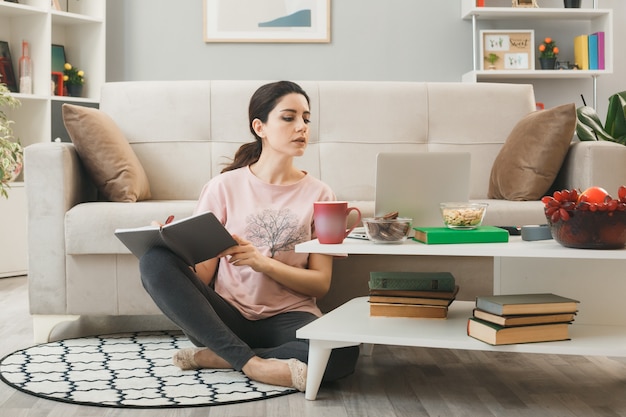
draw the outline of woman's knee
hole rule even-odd
[[[168,249],[160,247],[153,247],[146,252],[139,260],[139,266],[141,278],[144,285],[145,286],[147,282],[151,282],[159,279],[165,275],[164,271],[169,270],[176,261],[175,255]]]

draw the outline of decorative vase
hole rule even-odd
[[[564,0],[564,7],[567,8],[580,8],[581,6],[581,1],[579,0]]]
[[[83,85],[77,84],[70,84],[66,85],[68,96],[75,97],[81,97],[82,95]]]
[[[541,69],[546,70],[554,70],[556,65],[556,58],[539,58]]]

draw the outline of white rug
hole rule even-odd
[[[99,336],[65,340],[39,345],[12,353],[0,361],[0,378],[9,385],[23,392],[47,399],[78,404],[111,407],[155,408],[209,406],[259,400],[297,392],[293,389],[258,383],[250,380],[243,373],[232,370],[212,370],[182,371],[172,364],[172,355],[179,349],[192,346],[185,336],[176,332],[141,332]]]

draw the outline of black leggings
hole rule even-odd
[[[164,314],[178,326],[196,346],[207,347],[232,365],[234,369],[239,370],[254,356],[283,359],[294,358],[306,363],[308,359],[308,339],[296,339],[296,330],[316,319],[316,315],[306,312],[294,311],[259,320],[249,320],[214,291],[213,288],[203,283],[190,268],[169,250],[162,248],[153,248],[140,258],[140,269],[143,286]],[[334,380],[351,374],[354,370],[359,353],[358,346],[333,349],[324,377],[325,381]]]

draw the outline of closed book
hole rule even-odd
[[[598,38],[597,34],[589,34],[588,37],[589,62],[589,70],[597,70],[599,62],[598,57]]]
[[[494,314],[503,316],[510,315],[525,315],[542,314],[565,313],[573,313],[577,311],[579,302],[570,298],[564,297],[549,293],[538,293],[536,294],[520,294],[481,296],[476,297],[476,308]]]
[[[503,316],[494,314],[484,311],[475,308],[472,315],[476,318],[506,327],[519,326],[537,324],[561,323],[565,322],[570,323],[574,320],[576,313],[561,313],[551,314],[529,315],[513,315]]]
[[[468,319],[467,334],[472,337],[492,345],[499,345],[556,341],[565,340],[569,340],[569,323],[564,323],[542,324],[536,325],[509,327],[505,327],[492,323],[478,319],[472,317]]]
[[[448,309],[446,306],[417,305],[401,304],[377,303],[370,303],[370,316],[389,317],[425,318],[446,318]]]
[[[443,244],[466,243],[496,243],[509,241],[509,233],[505,229],[493,226],[480,226],[476,228],[467,230],[452,229],[445,227],[415,227],[414,230],[415,231],[413,239],[426,244]]]
[[[455,299],[441,299],[433,298],[411,297],[382,296],[378,295],[370,295],[369,300],[370,303],[402,304],[406,304],[444,306],[449,306]]]
[[[455,280],[453,275],[448,272],[409,272],[387,271],[375,271],[370,272],[369,289],[409,290],[452,291],[455,289]]]
[[[409,297],[434,298],[437,299],[454,299],[459,290],[459,286],[455,284],[455,289],[452,291],[441,291],[439,290],[435,291],[429,290],[425,291],[413,290],[401,290],[379,289],[370,289],[369,294],[372,295],[388,296]]]
[[[580,70],[588,70],[589,68],[588,40],[588,35],[579,35],[574,38],[574,59],[576,64]]]
[[[148,250],[154,247],[166,247],[177,255],[189,266],[193,267],[198,263],[213,258],[226,249],[237,244],[232,236],[219,221],[213,213],[205,212],[190,217],[184,218],[162,226],[147,226],[115,230],[115,235],[137,258],[141,258]]]
[[[606,69],[605,64],[605,33],[604,31],[600,31],[593,34],[597,35],[598,45],[598,69],[600,70],[604,70]]]

